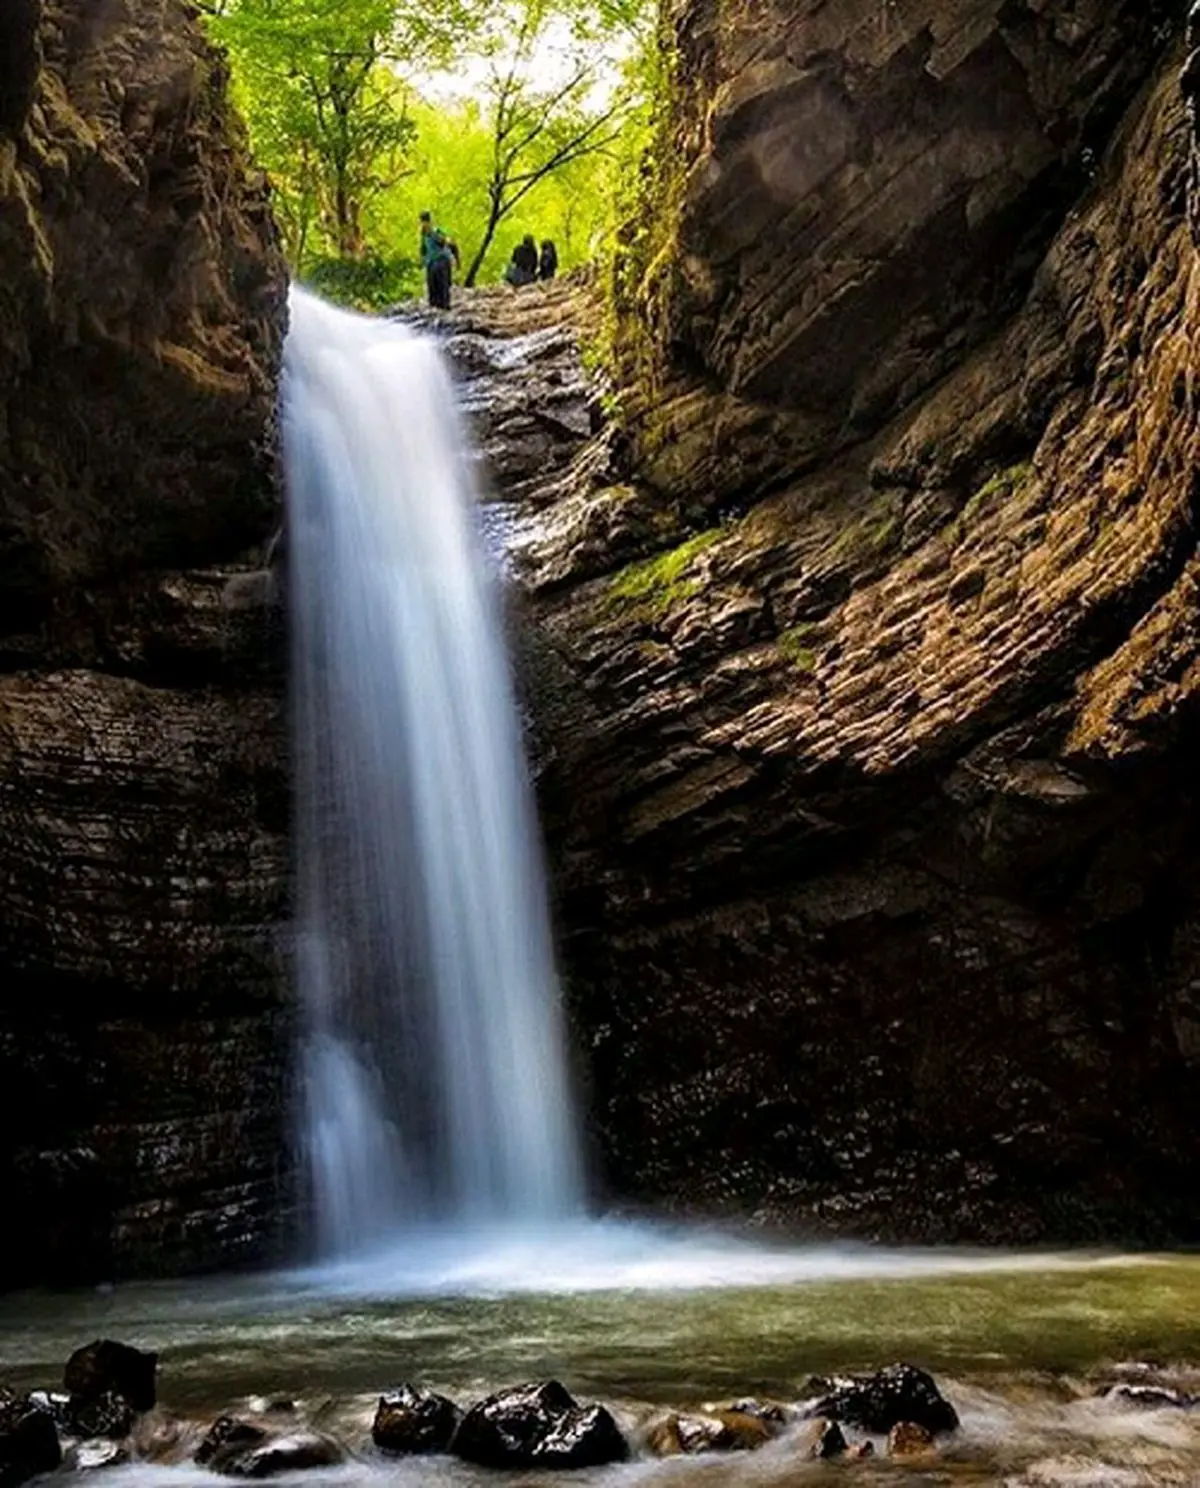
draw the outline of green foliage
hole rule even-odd
[[[248,121],[255,155],[270,177],[292,271],[324,292],[361,305],[385,303],[422,287],[415,263],[418,212],[429,209],[461,246],[468,280],[500,278],[513,246],[527,232],[556,240],[561,270],[598,256],[615,221],[614,208],[639,142],[652,74],[645,61],[652,49],[654,0],[433,0],[208,0],[203,6],[213,38],[231,55],[237,101]]]
[[[631,607],[642,608],[653,614],[661,613],[698,591],[698,581],[686,575],[694,560],[722,536],[720,529],[710,529],[695,536],[667,552],[629,566],[611,581],[607,597],[608,603],[621,608]]]

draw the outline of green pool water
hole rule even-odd
[[[610,1401],[633,1423],[660,1409],[755,1395],[795,1401],[811,1373],[872,1368],[902,1358],[933,1370],[964,1415],[963,1437],[932,1466],[902,1467],[882,1462],[838,1469],[837,1480],[965,1481],[1098,1488],[1200,1483],[1200,1413],[1130,1411],[1092,1400],[1102,1372],[1119,1361],[1152,1360],[1164,1365],[1200,1365],[1200,1257],[914,1257],[911,1267],[882,1256],[878,1275],[865,1252],[847,1275],[816,1264],[762,1285],[754,1263],[696,1285],[605,1285],[593,1270],[586,1290],[537,1291],[530,1283],[465,1295],[386,1295],[378,1271],[357,1288],[352,1277],[248,1277],[130,1286],[73,1294],[25,1293],[0,1299],[0,1373],[14,1386],[55,1385],[71,1349],[101,1334],[159,1351],[162,1405],[197,1422],[260,1397],[287,1396],[352,1444],[365,1438],[376,1393],[405,1379],[425,1383],[467,1401],[498,1387],[534,1377],[558,1376],[578,1395]],[[636,1464],[608,1472],[722,1481],[822,1482],[834,1469],[793,1461],[777,1447],[752,1459]],[[472,1481],[471,1471],[453,1464],[385,1464],[368,1454],[342,1477],[383,1474],[415,1481]],[[186,1469],[155,1464],[116,1471],[167,1483]]]

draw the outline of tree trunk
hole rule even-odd
[[[476,280],[503,214],[498,193],[493,186],[491,193],[492,203],[488,221],[482,241],[472,261],[464,280],[465,287],[473,288]]]

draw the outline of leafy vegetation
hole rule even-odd
[[[237,101],[247,120],[256,157],[270,178],[292,272],[334,298],[373,306],[421,291],[416,217],[427,209],[459,245],[467,283],[501,278],[513,245],[527,233],[556,241],[562,270],[605,253],[645,139],[658,76],[653,0],[500,0],[203,0],[210,33],[230,55]]]

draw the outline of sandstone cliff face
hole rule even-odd
[[[743,5],[691,0],[674,11],[685,77],[672,136],[683,165],[662,187],[683,207],[682,230],[625,290],[643,323],[626,325],[623,346],[638,379],[625,398],[638,480],[629,488],[594,458],[524,570],[536,611],[528,665],[538,703],[539,763],[600,1152],[613,1186],[635,1196],[759,1211],[829,1230],[934,1239],[1193,1238],[1200,1218],[1200,884],[1193,762],[1200,724],[1196,537],[1200,394],[1195,375],[1200,273],[1188,222],[1189,128],[1178,82],[1183,50],[1151,6],[1065,4]]]
[[[0,1143],[0,1182],[10,1214],[5,1282],[228,1262],[261,1251],[277,1223],[285,1151],[287,1020],[275,926],[285,914],[287,802],[279,635],[247,583],[228,591],[231,567],[277,523],[271,432],[286,286],[263,183],[252,174],[225,96],[225,75],[183,0],[18,0],[0,16],[0,962],[0,1077],[9,1114]]]

